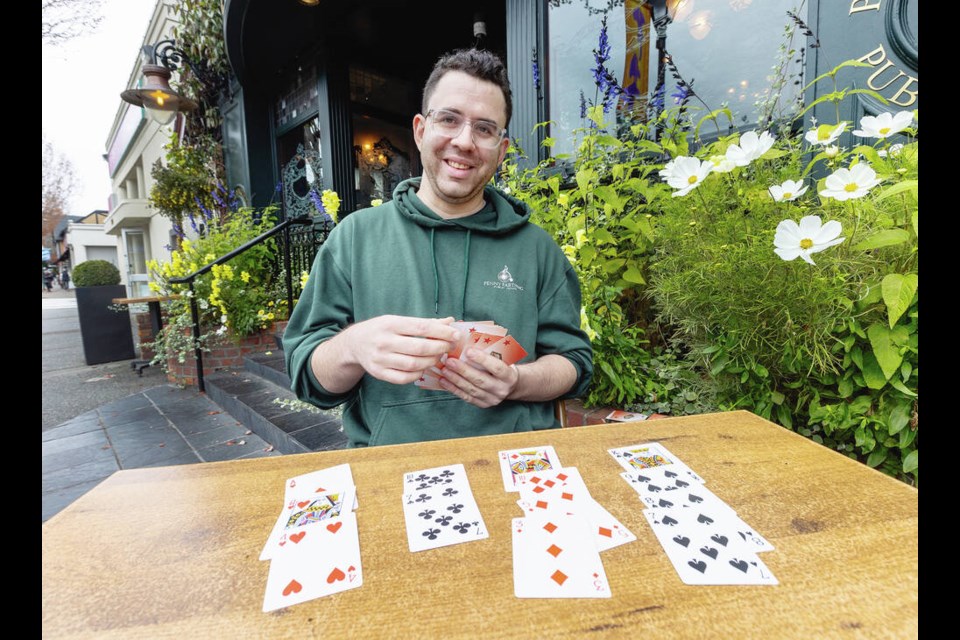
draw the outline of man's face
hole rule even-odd
[[[434,127],[432,118],[426,118],[424,114],[417,114],[413,122],[415,140],[420,151],[424,177],[417,195],[440,216],[448,218],[470,215],[482,208],[483,199],[482,192],[504,158],[509,142],[506,138],[493,150],[477,146],[473,140],[472,129],[469,123],[453,138],[443,135]],[[497,129],[505,128],[506,104],[499,86],[458,71],[450,71],[441,78],[429,100],[428,111],[441,109],[454,112],[472,121],[484,120],[495,123]]]

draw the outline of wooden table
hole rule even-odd
[[[143,638],[361,637],[366,638],[721,638],[915,637],[918,633],[918,491],[747,412],[730,413],[392,446],[118,472],[42,526],[42,637]],[[513,593],[510,519],[523,514],[503,488],[496,458],[499,450],[552,443],[565,466],[577,466],[593,496],[636,534],[637,540],[601,554],[614,597],[591,600],[516,599]],[[686,586],[680,580],[641,513],[641,505],[607,448],[658,440],[705,478],[709,487],[777,547],[761,556],[780,582],[779,586]],[[260,612],[269,565],[257,558],[281,507],[286,478],[345,462],[351,465],[360,504],[358,515],[364,586],[268,614]],[[491,536],[487,539],[413,554],[408,551],[401,502],[402,472],[462,462]]]

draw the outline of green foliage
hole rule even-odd
[[[165,161],[158,159],[150,171],[154,180],[150,194],[151,203],[159,212],[181,228],[184,223],[184,214],[197,209],[198,203],[210,210],[218,210],[217,203],[213,196],[219,183],[218,170],[219,146],[209,140],[201,139],[192,144],[181,143],[176,132],[172,132],[169,143],[166,147],[167,153]]]
[[[104,260],[89,260],[79,264],[73,269],[72,276],[73,283],[75,287],[84,287],[107,286],[116,285],[120,284],[121,279],[119,271],[116,266],[109,262]]]
[[[223,264],[217,264],[194,280],[192,295],[196,297],[200,318],[202,344],[230,337],[238,339],[269,327],[273,322],[286,319],[288,315],[286,296],[282,281],[277,275],[275,251],[272,241],[254,246]],[[151,289],[157,294],[174,297],[165,306],[170,319],[154,344],[158,362],[165,362],[169,356],[182,360],[196,345],[188,328],[192,327],[189,286],[174,283],[170,280],[190,275],[269,230],[275,223],[276,207],[260,211],[243,207],[223,220],[212,218],[199,239],[182,241],[180,249],[172,252],[170,261],[161,264],[155,260],[147,264],[152,274]]]
[[[730,113],[722,108],[697,119],[689,108],[664,112],[649,123],[607,122],[600,108],[592,108],[578,136],[574,157],[555,157],[531,169],[520,169],[524,153],[518,148],[503,166],[502,184],[533,208],[533,220],[553,234],[578,272],[584,298],[583,323],[593,342],[596,374],[585,401],[588,406],[619,405],[638,411],[678,414],[744,408],[908,482],[918,482],[918,145],[910,128],[906,146],[891,146],[889,138],[869,139],[851,149],[805,142],[798,123],[777,124],[777,141],[735,165],[751,145],[747,135],[723,135],[721,123]],[[809,215],[842,227],[840,234],[815,232],[814,239],[783,234]],[[817,80],[835,83],[820,102],[838,104],[853,92],[835,86],[844,64]],[[847,171],[864,164],[874,171],[878,183],[855,188]],[[777,200],[771,188],[788,180],[802,182],[807,192]],[[711,171],[667,179],[682,156]],[[840,121],[820,126],[821,140],[835,130]],[[708,144],[698,137],[707,128],[718,136]]]

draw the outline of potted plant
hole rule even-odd
[[[81,334],[86,364],[91,365],[135,358],[130,319],[128,313],[118,313],[113,307],[113,299],[126,297],[125,287],[120,284],[120,275],[116,266],[104,260],[91,260],[78,264],[73,271],[73,283],[75,288]]]

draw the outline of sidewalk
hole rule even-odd
[[[192,389],[181,389],[166,382],[165,377],[155,368],[147,368],[142,379],[124,362],[85,366],[73,291],[42,292],[42,523],[47,520],[118,470],[281,455],[205,396]]]

